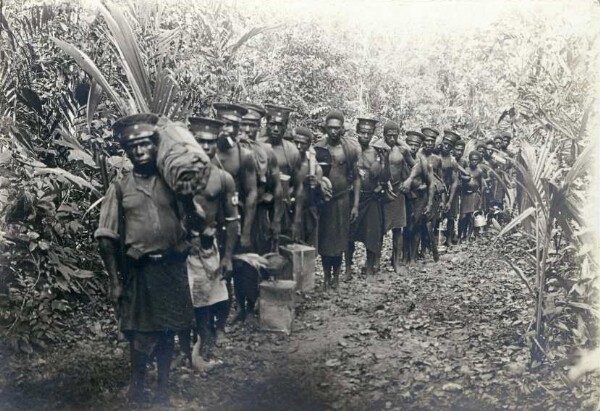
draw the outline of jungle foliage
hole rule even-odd
[[[598,81],[598,32],[580,26],[560,10],[551,15],[552,24],[533,13],[509,9],[487,25],[465,30],[437,30],[426,38],[390,36],[388,30],[347,23],[342,12],[330,21],[308,20],[243,3],[235,7],[225,2],[195,1],[183,9],[172,2],[130,0],[96,6],[56,1],[41,6],[29,1],[10,2],[0,12],[0,204],[2,208],[0,269],[0,324],[15,348],[26,352],[60,340],[60,330],[75,301],[106,302],[106,275],[97,256],[93,238],[99,203],[108,184],[128,164],[110,132],[112,121],[124,114],[151,110],[177,120],[193,114],[208,114],[214,101],[278,102],[294,108],[291,125],[317,126],[329,108],[340,108],[349,119],[366,114],[401,122],[406,130],[427,125],[458,130],[467,139],[488,137],[499,130],[510,130],[515,136],[523,194],[521,213],[500,235],[521,235],[528,255],[523,264],[510,263],[537,302],[536,318],[531,319],[532,347],[561,357],[598,340],[598,309],[592,304],[598,297],[597,241],[585,215],[591,176],[593,130],[598,120],[593,110]],[[588,3],[588,23],[598,14],[597,5]]]

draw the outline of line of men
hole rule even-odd
[[[401,127],[391,120],[383,125],[383,137],[374,141],[377,120],[359,117],[355,137],[346,132],[344,114],[338,110],[329,111],[322,128],[326,135],[319,139],[305,126],[287,130],[291,108],[275,105],[217,103],[213,105],[217,118],[189,117],[187,128],[211,160],[207,185],[190,196],[177,195],[168,188],[157,169],[159,118],[152,114],[138,114],[119,119],[112,128],[132,163],[133,171],[110,185],[102,204],[97,232],[100,253],[111,279],[110,296],[118,306],[120,328],[129,341],[132,373],[129,395],[134,402],[147,400],[144,381],[148,357],[156,355],[158,367],[157,401],[168,401],[167,385],[176,332],[182,341],[194,318],[200,339],[199,355],[204,367],[215,365],[214,347],[227,341],[225,330],[234,295],[237,305],[236,321],[243,321],[255,314],[260,277],[251,266],[234,262],[234,254],[278,252],[280,243],[297,242],[316,247],[323,263],[325,289],[337,287],[344,255],[347,279],[351,279],[355,241],[364,243],[366,250],[365,273],[369,279],[379,271],[384,233],[392,231],[393,246],[392,264],[395,271],[416,260],[419,243],[428,245],[436,262],[439,255],[433,229],[443,215],[448,219],[447,242],[455,242],[454,222],[459,215],[458,236],[465,239],[473,213],[482,207],[482,189],[496,201],[502,194],[490,191],[491,174],[479,167],[482,160],[496,168],[493,152],[506,152],[511,136],[501,136],[495,150],[485,146],[470,153],[468,165],[462,157],[465,143],[456,132],[445,130],[440,148],[434,145],[439,132],[432,128],[406,132],[406,140],[400,139]],[[266,126],[261,134],[263,118]]]

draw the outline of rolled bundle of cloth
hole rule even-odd
[[[255,165],[255,168],[257,176],[257,182],[260,184],[266,184],[267,180],[267,176],[269,171],[268,164],[268,155],[264,148],[256,141],[252,140],[248,138],[241,138],[239,141],[239,145],[247,149],[252,153]]]
[[[175,192],[179,194],[191,194],[203,190],[206,185],[210,172],[210,160],[208,156],[194,138],[192,134],[183,123],[166,121],[159,128],[160,135],[157,158],[158,169],[168,186]]]

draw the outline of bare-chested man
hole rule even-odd
[[[368,279],[378,273],[384,230],[382,192],[384,182],[388,180],[387,169],[383,155],[370,144],[374,134],[377,121],[369,118],[358,118],[356,130],[361,148],[361,152],[358,163],[358,170],[361,181],[361,189],[358,215],[351,225],[348,246],[346,253],[346,276],[350,279],[355,248],[354,243],[358,241],[364,243],[366,250],[366,257],[365,272]]]
[[[251,230],[256,210],[257,194],[257,184],[255,164],[252,153],[238,144],[239,130],[242,118],[247,112],[246,108],[238,104],[216,103],[212,106],[216,109],[217,118],[224,123],[217,141],[217,151],[212,162],[229,173],[234,178],[237,194],[233,200],[235,205],[242,206],[241,234],[238,251],[244,251],[249,250],[251,243]],[[217,344],[226,343],[225,327],[233,296],[233,292],[230,279],[228,283],[229,301],[227,312],[220,315],[217,321]]]
[[[461,172],[460,177],[462,182],[459,226],[458,228],[459,242],[469,238],[473,229],[473,214],[478,208],[481,202],[480,200],[481,190],[483,186],[483,178],[484,174],[479,165],[482,156],[478,150],[473,150],[469,155],[469,166],[466,170],[467,174]]]
[[[257,195],[257,186],[255,164],[251,153],[239,145],[237,141],[242,118],[247,112],[246,108],[238,104],[220,103],[214,103],[217,118],[224,123],[220,136],[217,142],[217,152],[212,161],[226,171],[233,177],[236,184],[237,196],[236,200],[243,208],[242,218],[243,216],[240,245],[243,249],[251,246],[251,229],[256,209]]]
[[[291,109],[289,108],[272,104],[266,104],[266,138],[261,139],[261,141],[270,144],[276,157],[280,172],[283,192],[283,205],[284,209],[281,220],[281,232],[290,238],[293,219],[293,210],[291,206],[291,199],[299,184],[295,175],[300,159],[300,155],[294,143],[283,137],[286,133]]]
[[[294,240],[318,248],[318,206],[324,201],[324,194],[322,190],[323,172],[315,157],[314,153],[311,149],[313,134],[310,129],[303,127],[296,127],[292,134],[302,160],[296,173],[298,180],[303,183],[298,185],[298,189],[295,195],[295,199],[296,209],[294,215],[294,223],[292,232]]]
[[[402,231],[406,229],[407,223],[407,213],[406,196],[400,189],[401,184],[408,176],[407,171],[413,168],[415,161],[411,153],[411,149],[404,144],[400,144],[398,140],[400,129],[399,125],[393,121],[388,121],[384,124],[383,133],[383,138],[390,150],[388,157],[391,190],[396,197],[394,200],[384,204],[384,224],[385,232],[392,230],[392,254],[391,258],[393,270],[397,273],[400,271],[404,248],[403,235]],[[416,148],[415,153],[419,150]]]
[[[455,158],[452,154],[452,151],[456,142],[461,139],[460,135],[450,130],[444,130],[444,135],[440,149],[440,155],[442,162],[442,172],[443,180],[448,196],[446,203],[443,207],[444,214],[447,219],[446,240],[446,245],[450,246],[451,242],[456,245],[455,230],[455,216],[458,211],[457,209],[453,209],[453,205],[459,203],[454,200],[458,198],[458,189],[459,185],[458,172],[458,164]]]
[[[333,110],[326,115],[325,123],[327,137],[314,144],[318,162],[329,163],[327,172],[324,168],[324,174],[331,182],[332,186],[333,198],[322,206],[319,218],[319,230],[318,243],[324,271],[324,288],[327,289],[330,285],[337,288],[342,259],[342,255],[346,248],[349,239],[350,225],[357,217],[360,197],[361,181],[357,168],[360,151],[359,147],[344,136],[344,115],[338,110]],[[351,188],[353,193],[351,201],[350,194]]]
[[[262,255],[269,252],[276,251],[274,247],[278,242],[281,226],[281,221],[284,209],[282,204],[283,194],[277,157],[273,148],[268,142],[256,140],[261,126],[261,119],[266,115],[266,111],[263,107],[252,104],[244,104],[248,111],[242,118],[241,130],[246,134],[249,143],[253,150],[266,160],[266,169],[264,173],[264,178],[260,178],[257,184],[258,190],[258,201],[254,224],[252,228],[252,251]]]
[[[417,189],[417,198],[415,199],[413,212],[415,217],[416,229],[412,244],[414,249],[411,251],[416,252],[418,241],[420,236],[422,242],[427,238],[429,241],[434,261],[438,261],[439,257],[436,238],[433,232],[433,228],[436,221],[439,217],[440,206],[445,203],[445,189],[441,178],[442,170],[441,158],[433,152],[438,131],[424,127],[424,143],[417,156],[416,163],[412,170],[410,175],[401,186],[401,189],[406,192],[412,189]],[[424,182],[428,186],[427,190],[418,190]]]
[[[406,207],[406,225],[403,231],[403,240],[404,244],[403,251],[403,262],[408,265],[414,258],[412,247],[412,240],[415,230],[414,202],[417,197],[415,189],[411,191],[405,192],[404,191]],[[407,163],[402,172],[401,177],[401,181],[406,180],[409,176],[413,167],[414,167],[417,154],[421,147],[424,135],[416,131],[408,131],[406,134],[406,144],[408,145],[410,155],[413,160],[411,166]],[[423,184],[423,189],[425,189],[427,185]],[[399,187],[401,190],[401,185]]]
[[[234,180],[230,174],[211,162],[211,172],[205,189],[194,196],[194,205],[199,205],[205,213],[202,219],[191,209],[188,213],[188,227],[192,240],[192,249],[187,261],[188,277],[190,281],[190,288],[196,321],[197,332],[200,337],[200,355],[203,368],[208,368],[216,364],[212,357],[212,351],[216,341],[216,329],[215,318],[222,320],[227,317],[222,314],[227,308],[229,297],[225,279],[232,271],[232,255],[238,239],[239,225],[239,214],[235,201],[236,189]],[[213,160],[217,151],[217,142],[223,123],[213,119],[197,117],[189,117],[189,129],[208,156]]]

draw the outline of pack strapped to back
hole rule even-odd
[[[252,157],[254,161],[258,184],[266,184],[267,180],[268,171],[268,155],[258,142],[250,139],[244,138],[245,139],[240,139],[239,143],[241,147],[245,148],[252,153]]]

